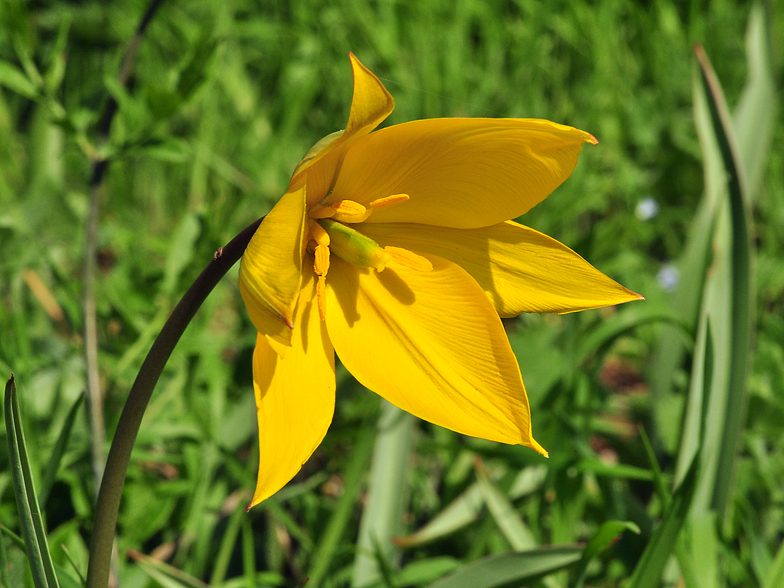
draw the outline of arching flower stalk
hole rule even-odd
[[[276,492],[297,473],[326,435],[335,407],[335,353],[360,383],[413,415],[464,434],[511,444],[521,444],[548,455],[532,436],[529,405],[520,372],[500,319],[526,312],[564,313],[617,304],[642,298],[602,274],[569,248],[536,231],[511,221],[538,204],[571,174],[584,143],[598,143],[591,134],[544,120],[459,118],[419,120],[370,132],[393,111],[394,101],[381,82],[352,55],[354,91],[347,128],[321,139],[295,168],[288,190],[258,228],[240,263],[240,290],[258,334],[252,363],[260,436],[260,468],[251,507]]]

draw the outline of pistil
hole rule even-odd
[[[372,239],[350,226],[365,221],[374,210],[407,201],[410,197],[404,193],[376,199],[366,206],[355,201],[343,199],[326,206],[321,204],[312,207],[308,212],[309,217],[307,247],[314,255],[314,270],[317,276],[316,294],[320,319],[325,321],[326,309],[326,278],[330,264],[330,257],[333,253],[346,262],[359,267],[371,268],[378,272],[384,271],[388,263],[397,264],[416,271],[427,272],[432,271],[432,263],[426,258],[405,249],[390,246],[382,247]]]

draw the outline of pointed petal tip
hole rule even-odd
[[[594,145],[598,145],[599,143],[598,139],[593,135],[589,133],[586,133],[586,135],[585,142],[590,143]]]
[[[536,440],[531,437],[530,441],[527,445],[539,453],[545,458],[549,458],[549,454]]]

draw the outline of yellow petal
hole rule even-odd
[[[528,401],[518,367],[500,320],[480,288],[458,265],[431,255],[432,272],[420,272],[398,265],[390,265],[381,273],[351,265],[339,259],[334,260],[327,283],[327,330],[337,353],[344,365],[362,384],[401,408],[421,418],[461,433],[507,443],[527,445],[545,453],[532,436]]]
[[[396,246],[416,252],[436,255],[449,259],[463,268],[477,281],[502,317],[516,316],[523,312],[543,312],[565,313],[617,304],[640,299],[640,295],[625,288],[596,269],[576,253],[561,243],[537,231],[514,222],[507,222],[476,229],[458,229],[402,223],[363,225],[362,232],[382,246]]]
[[[376,210],[366,223],[406,222],[461,228],[473,228],[493,225],[522,215],[545,198],[571,174],[584,143],[596,141],[591,135],[582,131],[547,121],[526,119],[454,119],[419,120],[386,128],[359,139],[346,155],[338,180],[327,202],[348,199],[367,205],[374,200],[394,194],[408,194],[409,201]]]
[[[369,133],[389,115],[394,108],[394,100],[377,77],[360,62],[353,53],[349,53],[354,79],[354,88],[351,109],[345,135],[363,135]]]
[[[284,195],[262,222],[251,240],[242,257],[239,274],[242,293],[252,319],[258,331],[268,335],[279,330],[261,310],[265,308],[291,329],[293,325],[293,314],[300,288],[302,268],[304,229],[306,221],[305,200],[305,186],[297,190]]]
[[[331,188],[346,153],[356,140],[366,135],[382,122],[394,110],[394,100],[377,77],[360,62],[353,53],[349,53],[353,74],[353,97],[348,121],[345,131],[333,133],[316,144],[296,167],[290,183],[290,190],[306,181],[308,186],[308,207],[324,199]]]
[[[335,383],[334,352],[327,336],[324,323],[319,319],[315,297],[315,280],[312,272],[307,273],[297,307],[291,345],[283,358],[279,357],[262,336],[258,335],[253,361],[253,374],[259,430],[260,463],[256,489],[250,506],[254,506],[276,492],[294,477],[321,442],[332,420],[335,402]]]

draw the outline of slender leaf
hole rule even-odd
[[[172,566],[163,562],[133,550],[129,550],[128,555],[137,562],[139,566],[148,576],[156,581],[164,588],[210,588],[207,584]]]
[[[411,458],[411,438],[416,418],[386,401],[382,401],[382,410],[373,453],[366,505],[363,509],[351,586],[363,586],[375,580],[379,574],[379,559],[395,566],[397,559],[392,539],[402,531],[401,524],[408,500],[408,493],[404,491],[406,487]],[[377,550],[380,557],[372,557]]]
[[[655,588],[659,586],[662,572],[672,552],[684,523],[690,507],[693,496],[699,460],[694,460],[682,484],[675,490],[670,508],[665,514],[643,553],[635,569],[629,585],[633,588]]]
[[[241,522],[246,512],[244,505],[240,502],[231,514],[213,566],[210,578],[210,584],[217,586],[221,584],[225,578],[231,556],[239,534]]]
[[[474,483],[456,498],[435,517],[423,527],[409,536],[395,538],[395,543],[400,546],[405,547],[420,545],[448,535],[476,520],[485,503],[478,483]]]
[[[752,327],[752,303],[753,299],[752,258],[750,234],[750,213],[744,178],[728,111],[721,88],[708,59],[701,47],[695,49],[701,70],[701,80],[708,103],[725,170],[729,194],[731,233],[731,282],[716,286],[728,288],[731,293],[730,304],[730,333],[728,354],[725,359],[729,364],[726,399],[712,504],[722,514],[728,501],[735,460],[745,414],[746,398],[746,384]]]
[[[713,367],[714,355],[713,336],[711,330],[711,321],[707,315],[702,315],[693,362],[693,366],[683,430],[674,483],[677,487],[681,483],[705,442],[706,429],[705,420],[709,404],[709,395],[713,385]]]
[[[784,585],[784,542],[782,542],[776,555],[765,582],[764,588],[778,588]]]
[[[3,586],[9,586],[10,584],[7,577],[8,561],[7,557],[7,553],[5,543],[5,539],[0,533],[0,584]]]
[[[641,480],[650,481],[654,479],[654,474],[649,470],[624,464],[609,464],[597,459],[590,458],[581,461],[578,465],[578,470],[586,472],[591,472],[598,475],[608,476],[613,478]]]
[[[776,113],[778,106],[773,72],[770,61],[771,47],[767,32],[765,9],[760,2],[752,7],[748,22],[746,34],[746,51],[748,71],[748,77],[735,112],[733,129],[737,140],[738,152],[746,178],[749,199],[753,202],[758,194],[768,160],[775,127]]]
[[[460,565],[460,561],[455,558],[447,556],[441,556],[412,562],[406,566],[395,575],[395,581],[398,586],[420,585],[434,581],[455,570]]]
[[[477,460],[475,466],[480,490],[490,512],[499,528],[514,550],[521,551],[534,547],[538,544],[532,533],[505,495],[490,479],[481,461]]]
[[[339,545],[340,540],[348,524],[361,489],[364,476],[373,446],[374,429],[366,426],[364,431],[359,435],[345,473],[343,494],[332,514],[311,561],[309,576],[311,585],[318,587],[328,571]]]
[[[38,94],[35,84],[21,71],[9,62],[0,60],[0,85],[29,98],[35,98]]]
[[[255,561],[255,543],[249,517],[243,517],[241,520],[242,544],[242,551],[243,567],[245,583],[246,588],[255,588],[255,578],[256,574]]]
[[[665,509],[669,508],[671,498],[666,486],[665,480],[649,438],[644,427],[640,427],[640,436],[648,459],[652,469],[654,485],[661,501]]]
[[[23,538],[18,535],[0,523],[0,531],[8,536],[11,540],[14,545],[21,550],[26,553],[26,546]]]
[[[478,482],[474,482],[427,524],[417,531],[409,536],[395,538],[395,544],[406,547],[423,544],[448,535],[468,525],[477,519],[485,503]],[[509,491],[509,498],[515,500],[535,491],[541,487],[547,474],[547,469],[543,465],[534,467],[527,467],[520,471],[513,482]]]
[[[40,502],[45,505],[47,501],[53,485],[69,440],[78,411],[84,400],[85,395],[81,394],[73,404],[67,415],[44,472],[43,478],[39,495]]]
[[[517,587],[568,567],[579,561],[583,551],[581,547],[568,545],[543,547],[528,551],[503,554],[482,559],[464,566],[453,573],[429,585],[428,588],[494,588]]]
[[[589,541],[584,549],[580,560],[576,568],[573,580],[569,586],[573,588],[582,588],[584,585],[588,566],[591,560],[615,541],[618,536],[627,529],[639,535],[640,531],[638,526],[632,522],[624,521],[605,521],[600,527]]]
[[[620,312],[609,319],[604,321],[584,337],[580,343],[577,353],[579,363],[583,363],[591,356],[596,353],[600,353],[610,345],[619,337],[640,326],[652,323],[666,323],[681,327],[688,334],[691,328],[683,319],[671,311],[653,306],[633,306],[626,310]]]
[[[28,559],[36,588],[54,588],[59,586],[49,548],[37,498],[20,417],[17,393],[13,374],[6,384],[4,404],[7,439],[16,500],[21,522],[22,534],[26,544]]]

